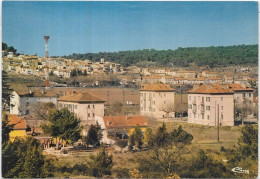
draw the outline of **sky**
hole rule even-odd
[[[223,46],[247,44],[258,44],[258,6],[257,2],[223,2],[175,2],[171,1],[147,2],[122,2],[80,1],[76,2],[60,1],[53,2],[41,1],[36,2],[26,1],[2,1],[2,41],[18,49],[18,53],[31,54],[36,54],[39,56],[44,56],[44,35],[50,35],[49,46],[49,56],[56,56],[68,55],[74,53],[107,52],[113,52],[129,50],[148,49],[155,49],[160,50],[175,49],[179,47],[194,47]]]

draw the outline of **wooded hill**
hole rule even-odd
[[[104,60],[122,64],[123,66],[136,65],[140,65],[144,64],[144,61],[149,62],[155,62],[154,65],[160,65],[158,66],[167,65],[172,65],[182,67],[188,67],[190,63],[194,62],[199,66],[203,66],[207,65],[210,67],[218,67],[230,65],[258,65],[258,45],[237,45],[235,46],[223,46],[213,47],[215,46],[207,47],[196,47],[180,48],[173,50],[162,50],[148,49],[128,51],[110,52],[89,53],[81,54],[74,54],[67,56],[63,56],[64,58],[77,59],[81,59],[83,60],[88,59],[94,61],[99,61],[101,57],[106,59]]]

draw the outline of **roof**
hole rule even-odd
[[[79,103],[92,102],[103,103],[106,101],[100,98],[95,96],[95,95],[85,92],[77,92],[75,91],[67,95],[63,96],[59,98],[58,97],[58,101],[62,101],[75,102]]]
[[[233,84],[229,84],[229,89],[236,92],[239,91],[253,91],[253,89],[252,88],[248,88],[244,87],[240,84],[232,83]]]
[[[25,129],[27,128],[26,121],[21,119],[21,118],[16,115],[10,115],[9,117],[8,115],[9,124],[14,124],[14,130]]]
[[[105,116],[103,117],[104,123],[106,128],[127,128],[136,127],[138,124],[141,127],[146,127],[148,126],[148,122],[145,116]]]
[[[235,93],[233,91],[226,88],[224,88],[218,84],[213,84],[212,86],[207,89],[207,85],[202,85],[200,86],[196,89],[189,90],[188,93],[193,94],[231,94]]]
[[[20,96],[35,97],[57,97],[57,93],[55,91],[49,90],[40,90],[30,91],[32,92],[28,91],[22,91],[16,90],[18,91],[14,91]]]
[[[159,83],[157,84],[144,84],[143,88],[140,89],[140,91],[156,91],[161,92],[159,91],[164,92],[172,92],[176,90],[172,88],[171,88],[169,84],[165,84]]]

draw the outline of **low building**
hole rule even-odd
[[[171,88],[169,84],[163,84],[160,83],[156,84],[144,84],[143,88],[140,89],[140,114],[146,116],[150,116],[160,118],[165,118],[169,116],[170,115],[174,116],[174,110],[173,112],[174,105],[174,101],[175,89]]]
[[[217,126],[218,124],[221,126],[234,126],[234,92],[231,90],[217,84],[212,85],[194,85],[193,89],[188,92],[188,122],[191,123],[206,125],[213,126]]]
[[[140,127],[144,134],[145,130],[148,126],[148,122],[145,116],[106,116],[102,117],[97,115],[96,122],[101,125],[101,129],[103,129],[103,135],[102,142],[108,144],[112,144],[116,143],[117,140],[127,140],[129,136],[130,135],[131,135],[136,126]]]
[[[88,126],[92,124],[95,124],[95,117],[98,116],[104,116],[104,106],[105,100],[102,99],[92,94],[85,92],[78,92],[74,91],[72,92],[59,98],[58,99],[58,109],[66,108],[70,111],[75,113],[78,119],[80,119],[82,125],[84,126],[83,135],[87,135]]]
[[[22,119],[16,115],[10,115],[9,117],[8,115],[9,125],[14,125],[12,130],[9,135],[10,136],[10,140],[13,141],[17,137],[25,138],[27,135],[27,128],[26,121]]]

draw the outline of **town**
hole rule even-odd
[[[258,4],[254,2],[103,2],[94,1],[20,2],[4,1],[3,6],[2,79],[2,178],[256,178],[258,174],[258,125],[259,121],[258,104]]]

